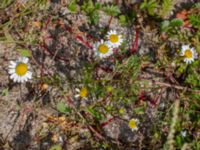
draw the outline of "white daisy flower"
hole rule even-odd
[[[189,63],[193,62],[195,58],[196,60],[198,56],[198,55],[194,48],[190,48],[189,45],[183,45],[181,51],[181,56],[185,57],[184,58],[184,62]]]
[[[116,34],[118,33],[114,30],[112,30],[108,32],[107,37],[108,42],[111,47],[115,48],[119,47],[122,43],[123,42],[122,35]]]
[[[9,69],[8,73],[10,74],[10,78],[15,82],[22,83],[27,81],[27,80],[32,78],[32,72],[30,71],[30,67],[28,63],[28,58],[24,57],[20,57],[16,62],[12,61],[10,61]]]
[[[184,130],[182,131],[181,132],[182,137],[186,137],[187,133],[188,132]]]
[[[138,129],[139,120],[137,119],[132,118],[129,122],[128,124],[129,128],[133,131],[137,131]]]
[[[75,95],[75,98],[80,98],[78,97],[85,99],[86,99],[88,95],[88,91],[87,88],[83,87],[80,89],[75,88],[77,89],[75,89],[78,94]]]
[[[99,56],[100,58],[104,58],[108,57],[113,54],[112,48],[109,46],[108,42],[104,42],[102,39],[101,41],[96,43],[94,47],[95,55]]]

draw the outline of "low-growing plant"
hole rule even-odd
[[[43,142],[44,137],[48,137],[49,143],[48,148],[52,150],[60,150],[69,141],[83,141],[90,146],[84,149],[122,149],[126,148],[141,149],[199,149],[198,128],[200,124],[200,117],[198,113],[200,98],[200,62],[199,58],[200,50],[199,14],[195,13],[199,3],[178,15],[169,17],[169,13],[174,9],[175,0],[165,0],[161,1],[151,0],[145,0],[139,3],[133,3],[124,0],[122,4],[104,3],[91,0],[81,1],[76,0],[53,3],[47,0],[28,1],[22,5],[12,5],[13,1],[9,0],[3,0],[0,8],[14,7],[11,17],[6,18],[0,26],[0,43],[7,44],[12,43],[14,47],[14,53],[22,57],[14,62],[14,57],[5,59],[5,63],[10,62],[8,69],[2,69],[9,74],[6,80],[6,86],[2,84],[0,95],[7,100],[12,93],[13,87],[18,84],[27,88],[28,96],[22,94],[21,99],[33,98],[23,105],[23,101],[15,106],[21,118],[26,117],[20,114],[25,104],[31,104],[30,114],[38,117],[40,110],[47,107],[52,110],[49,115],[42,112],[42,117],[46,118],[36,138],[39,142]],[[83,26],[73,27],[77,23],[69,20],[75,17],[81,14],[87,18]],[[110,17],[107,28],[101,28],[98,24],[103,14]],[[60,15],[60,8],[68,9],[71,13],[64,15]],[[117,131],[113,137],[107,135],[107,129]],[[52,101],[47,105],[42,103],[46,97]],[[109,25],[119,21],[120,25],[116,28]],[[53,137],[44,131],[61,135]],[[10,52],[6,46],[5,51],[5,58]],[[51,45],[55,45],[56,51],[50,51]],[[60,44],[68,46],[61,50],[56,48],[60,48]],[[61,56],[57,55],[61,51],[68,54]],[[61,38],[52,32],[62,34]],[[91,36],[88,27],[93,29]],[[29,73],[26,79],[23,72]],[[58,10],[51,6],[60,6]],[[50,45],[43,43],[47,39]],[[177,18],[182,14],[183,18]],[[31,70],[28,65],[33,66]],[[57,10],[55,14],[52,10]],[[69,59],[64,58],[69,55]],[[87,28],[83,27],[86,23]],[[111,21],[114,17],[115,21]]]
[[[194,27],[200,29],[200,15],[196,14],[193,14],[188,16],[189,20],[189,21],[192,25]]]
[[[158,4],[156,1],[157,0],[143,0],[145,1],[141,3],[140,8],[142,10],[147,10],[148,14],[150,15],[154,15],[155,13],[155,9],[157,8]]]
[[[172,10],[174,6],[175,2],[175,0],[163,0],[161,6],[160,10],[159,8],[160,12],[159,10],[159,15],[163,18],[169,17],[168,16],[169,14]]]
[[[180,19],[174,19],[170,21],[168,20],[166,20],[161,23],[161,31],[166,32],[166,33],[171,35],[175,35],[180,31],[180,27],[183,25],[183,21]]]

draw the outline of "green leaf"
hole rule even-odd
[[[99,18],[100,18],[98,13],[91,13],[89,17],[89,20],[91,24],[97,24],[99,22]]]
[[[61,145],[54,145],[49,149],[52,150],[62,150],[62,149]]]
[[[66,106],[63,102],[59,102],[57,105],[57,110],[62,113],[70,113],[71,111],[72,110],[68,107],[66,107]]]
[[[152,0],[151,2],[150,0],[149,7],[147,9],[149,14],[152,15],[154,15],[154,11],[157,6],[157,5],[156,1]]]
[[[111,16],[117,16],[120,12],[120,10],[118,6],[113,5],[109,6],[110,5],[106,6],[102,9],[106,12],[104,13],[106,13]]]
[[[187,66],[185,65],[180,66],[177,70],[178,73],[180,74],[184,73],[185,69],[186,71]]]
[[[188,19],[189,17],[189,21],[192,25],[192,26],[197,28],[200,29],[200,15],[189,15]]]
[[[30,57],[31,55],[31,53],[29,49],[17,49],[18,52],[19,50],[19,52],[22,57]]]
[[[162,3],[162,4],[159,15],[163,18],[164,18],[169,15],[169,14],[173,8],[174,5],[174,1],[172,0],[163,0]]]
[[[180,149],[181,145],[182,147],[183,141],[183,140],[181,136],[176,136],[175,140],[176,138],[176,143]]]
[[[2,0],[0,5],[0,9],[6,8],[7,7],[15,1],[13,0]]]
[[[94,117],[99,120],[103,119],[102,118],[102,115],[94,109],[92,108],[87,108],[87,111]]]
[[[177,31],[177,28],[182,26],[183,24],[183,20],[181,19],[174,19],[170,21],[166,20],[161,23],[161,31],[170,33],[174,31]]]
[[[1,95],[2,96],[8,96],[9,90],[10,89],[6,88],[2,90]]]
[[[200,79],[199,75],[198,75],[194,73],[192,75],[192,73],[188,75],[186,79],[186,83],[188,83],[193,86],[196,87],[200,87],[200,82],[199,77]]]
[[[166,32],[169,28],[170,22],[167,20],[166,20],[162,22],[161,25],[161,30]]]
[[[183,20],[181,19],[174,19],[170,22],[170,26],[175,27],[179,27],[183,25]]]
[[[134,108],[133,112],[134,110],[134,114],[135,113],[139,115],[145,114],[143,113],[145,112],[144,109],[146,108],[142,107],[137,107],[139,108]]]
[[[36,5],[42,10],[48,8],[48,0],[36,0]]]
[[[200,8],[200,2],[196,3],[194,5],[195,8]]]
[[[91,0],[84,2],[82,6],[81,5],[81,10],[84,11],[84,12],[88,17],[89,22],[92,24],[97,24],[99,21],[99,14],[98,10],[101,8],[101,4],[99,3],[97,3],[93,4],[95,3]]]
[[[141,3],[140,8],[142,10],[144,10],[147,6],[148,5],[147,0],[143,0],[145,1]]]
[[[68,6],[67,6],[70,11],[73,12],[77,12],[77,5],[75,0],[73,0],[73,2],[72,0]]]
[[[140,7],[141,10],[145,10],[146,9],[149,14],[150,15],[154,15],[154,11],[157,6],[157,2],[155,0],[151,0],[149,1],[145,0],[140,6]]]
[[[97,9],[100,9],[101,7],[101,3],[97,2],[95,5],[96,10]]]
[[[119,22],[123,25],[125,25],[127,22],[126,16],[124,15],[120,15],[119,18]]]

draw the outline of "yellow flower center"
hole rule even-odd
[[[106,54],[107,53],[109,49],[107,45],[103,44],[100,44],[98,48],[98,51],[101,53]]]
[[[187,58],[192,58],[192,51],[190,49],[186,49],[188,50],[185,50],[185,52],[184,56]]]
[[[116,43],[120,40],[119,39],[118,35],[114,34],[111,34],[110,36],[110,40],[112,43]]]
[[[137,123],[135,119],[131,119],[129,122],[129,126],[131,129],[135,129],[137,127]]]
[[[28,68],[27,64],[23,63],[19,63],[19,65],[18,63],[15,69],[17,75],[22,76],[26,74],[28,70]]]
[[[80,97],[84,98],[87,97],[88,93],[88,90],[85,88],[81,88],[80,93]]]

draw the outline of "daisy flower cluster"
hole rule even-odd
[[[95,52],[96,56],[101,57],[99,58],[104,58],[108,57],[113,54],[113,50],[114,48],[118,48],[122,43],[123,42],[122,35],[118,34],[117,33],[116,31],[112,30],[111,31],[110,30],[106,36],[107,40],[108,41],[104,41],[102,38],[100,42],[95,43],[94,48],[93,48]],[[15,82],[22,83],[27,81],[32,78],[32,74],[31,69],[29,63],[29,59],[26,57],[20,57],[18,60],[14,61],[10,61],[10,63],[8,73],[10,74],[10,78]],[[191,49],[189,45],[182,45],[181,52],[180,56],[181,55],[183,57],[183,61],[187,63],[188,64],[192,63],[194,60],[198,58],[198,54],[195,49],[196,48],[191,47]],[[77,94],[77,96],[85,98],[88,94],[87,89],[84,88],[79,90],[75,90],[80,94]]]
[[[96,43],[95,44],[93,48],[95,52],[95,55],[101,58],[105,58],[108,57],[113,54],[113,50],[114,48],[118,48],[122,43],[123,42],[122,35],[118,34],[117,33],[115,30],[112,30],[107,33],[106,38],[108,40],[104,41],[103,39],[99,40],[101,41]]]

